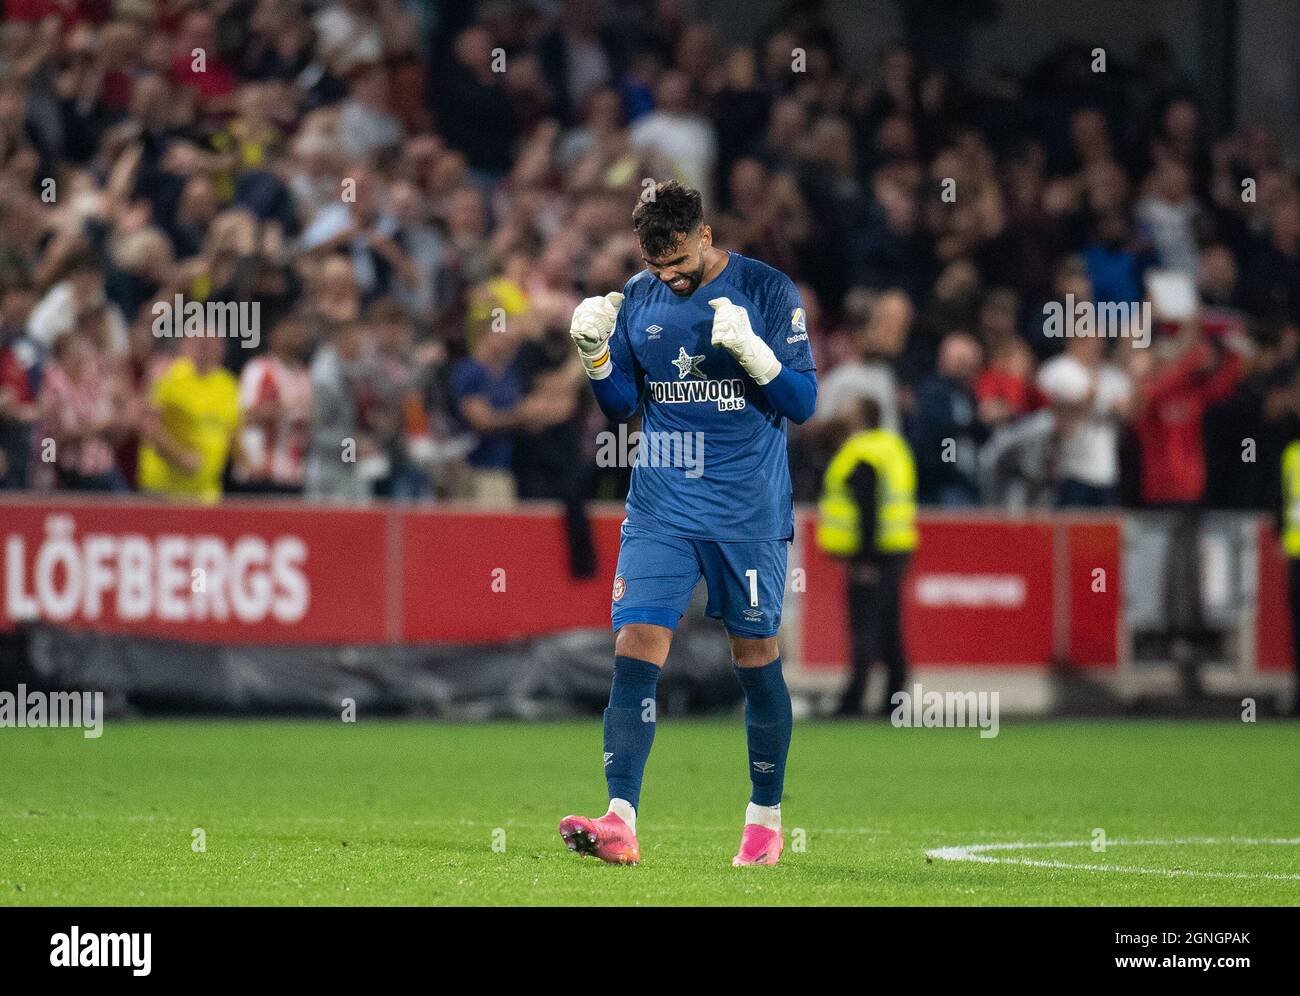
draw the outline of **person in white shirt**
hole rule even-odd
[[[103,345],[110,357],[121,358],[128,352],[129,342],[126,324],[117,307],[106,300],[103,272],[92,252],[73,252],[64,266],[64,278],[53,284],[31,311],[26,322],[26,332],[29,338],[48,352],[56,338],[75,330],[79,321],[88,314],[104,308],[106,341]]]
[[[1135,212],[1139,222],[1154,244],[1164,268],[1181,272],[1195,279],[1199,269],[1199,260],[1196,223],[1200,210],[1193,191],[1192,176],[1185,166],[1173,161],[1165,161],[1156,168],[1149,180],[1147,194],[1136,206]]]
[[[1058,507],[1112,507],[1119,504],[1119,443],[1121,427],[1131,404],[1133,389],[1128,373],[1105,360],[1105,340],[1092,335],[1066,338],[1064,352],[1040,367],[1037,382],[1039,389],[1050,398],[1059,394],[1061,385],[1075,381],[1082,373],[1090,383],[1087,415],[1063,443],[1059,457],[1057,503]]]
[[[690,78],[684,73],[674,70],[663,73],[656,91],[656,109],[638,119],[629,131],[629,141],[632,147],[646,152],[665,165],[683,185],[701,191],[705,202],[705,210],[714,191],[714,173],[717,155],[717,141],[713,125],[707,117],[690,109]]]

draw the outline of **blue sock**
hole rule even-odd
[[[644,768],[654,739],[656,714],[656,687],[662,669],[651,662],[617,655],[614,660],[614,674],[608,706],[604,713],[604,743],[605,773],[610,799],[621,798],[637,809]]]
[[[780,657],[763,667],[741,667],[733,665],[738,680],[745,694],[745,718],[752,789],[751,803],[764,806],[775,806],[781,803],[785,767],[792,731],[792,705],[782,672]]]

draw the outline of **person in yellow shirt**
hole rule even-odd
[[[845,561],[848,577],[847,591],[852,650],[852,671],[837,712],[841,716],[862,716],[868,668],[872,662],[883,661],[887,671],[887,686],[881,715],[890,715],[892,694],[904,690],[908,671],[902,638],[902,589],[909,562],[919,540],[916,525],[916,468],[910,448],[898,433],[880,427],[880,406],[876,399],[867,396],[849,410],[849,436],[831,460],[824,477],[816,539],[821,549]]]
[[[239,424],[238,381],[221,363],[226,340],[205,336],[182,339],[181,353],[151,387],[152,416],[146,419],[139,458],[138,483],[141,492],[214,503],[221,498],[223,473],[237,439]]]
[[[1291,717],[1300,718],[1300,439],[1294,439],[1284,448],[1281,465],[1281,502],[1277,512],[1277,522],[1283,550],[1288,559],[1288,602],[1292,629],[1293,667],[1295,674],[1292,702],[1282,707]]]

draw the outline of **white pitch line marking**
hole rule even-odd
[[[1088,864],[1025,858],[994,857],[985,853],[992,851],[1019,851],[1033,849],[1049,849],[1090,846],[1091,840],[1070,840],[1051,842],[1010,842],[953,846],[930,849],[925,852],[927,857],[948,861],[967,861],[980,863],[1007,864],[1070,870],[1103,871],[1132,874],[1240,879],[1300,880],[1300,874],[1206,871],[1190,869],[1155,868],[1106,864]],[[1186,846],[1193,845],[1282,846],[1300,846],[1300,838],[1192,837],[1181,838],[1138,840],[1107,840],[1106,846]]]

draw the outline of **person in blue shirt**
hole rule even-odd
[[[473,500],[486,505],[507,505],[515,499],[515,484],[511,469],[514,434],[521,424],[522,393],[516,361],[517,344],[511,335],[483,330],[471,356],[463,358],[452,368],[449,379],[449,390],[453,411],[459,423],[476,434],[479,440],[467,460],[472,471],[471,484]]]
[[[815,369],[800,297],[790,278],[763,263],[717,247],[703,218],[700,193],[668,180],[637,202],[632,221],[646,266],[618,292],[585,299],[574,312],[570,330],[600,408],[614,421],[642,417],[612,595],[612,624],[616,634],[613,685],[604,718],[604,765],[610,800],[608,813],[597,819],[569,815],[559,829],[568,848],[613,863],[635,864],[641,858],[635,828],[642,774],[655,733],[655,688],[678,622],[701,575],[708,585],[708,615],[724,621],[737,677],[744,692],[751,795],[735,865],[776,864],[783,847],[780,806],[792,721],[777,639],[785,587],[787,553],[795,525],[786,444],[786,419],[802,424],[813,413],[816,397]]]

